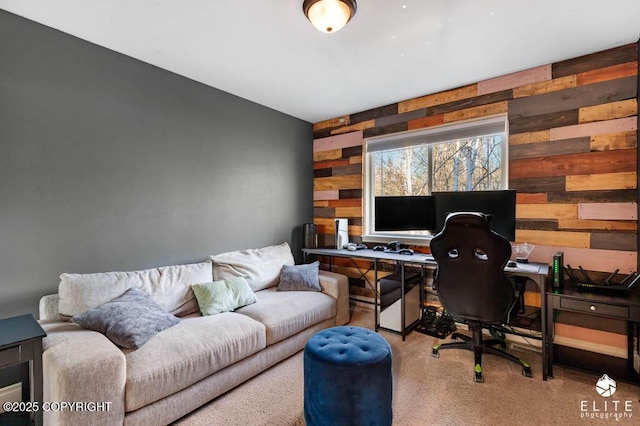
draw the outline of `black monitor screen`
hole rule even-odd
[[[375,231],[403,231],[426,230],[433,230],[435,226],[435,222],[433,197],[429,196],[385,196],[381,197],[375,197],[375,204],[374,227]]]
[[[505,238],[510,241],[515,241],[515,222],[516,190],[498,190],[500,191],[434,192],[435,208],[436,232],[440,232],[443,228],[446,217],[448,213],[459,212],[463,211],[470,212],[480,212],[491,215],[490,224],[491,229]]]

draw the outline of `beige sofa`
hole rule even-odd
[[[107,403],[108,411],[49,411],[44,413],[46,425],[158,425],[170,423],[302,349],[312,335],[325,328],[346,323],[349,319],[348,282],[345,276],[325,271],[318,272],[322,291],[278,291],[279,272],[283,265],[294,263],[287,243],[281,245],[221,254],[211,257],[210,261],[189,265],[177,265],[141,271],[88,274],[62,274],[58,294],[43,297],[40,303],[41,324],[48,334],[43,343],[44,400],[50,402],[72,402]],[[178,324],[158,333],[138,349],[121,349],[102,334],[84,329],[70,321],[70,317],[115,298],[131,287],[139,287],[164,309],[181,318]],[[190,285],[239,275],[245,277],[257,296],[258,302],[232,311],[209,316],[201,316]]]

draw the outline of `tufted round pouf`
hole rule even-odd
[[[351,326],[338,326],[321,331],[310,338],[304,349],[304,414],[307,425],[392,425],[392,353],[389,344],[382,336],[366,328]]]

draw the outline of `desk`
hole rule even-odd
[[[378,261],[384,261],[395,262],[399,268],[401,276],[401,299],[400,307],[401,311],[400,315],[402,340],[404,341],[407,334],[417,325],[417,321],[412,324],[406,324],[405,317],[405,264],[411,264],[423,267],[429,266],[435,268],[436,264],[432,257],[422,254],[406,255],[367,249],[352,251],[344,249],[310,249],[306,248],[301,250],[306,257],[311,254],[330,257],[330,269],[333,269],[333,257],[339,257],[372,261],[374,268],[374,280],[375,284],[374,295],[374,300],[375,330],[377,331],[381,328],[379,323],[378,306]],[[395,331],[393,330],[384,329],[390,331]]]
[[[553,376],[554,311],[568,311],[608,318],[619,319],[627,321],[628,348],[628,356],[627,367],[629,375],[638,381],[638,376],[634,369],[633,362],[633,323],[640,323],[640,292],[636,289],[627,293],[601,293],[580,291],[573,284],[565,282],[564,289],[546,292],[547,304],[546,318],[548,334],[545,344],[548,348],[545,352],[548,358],[546,362],[548,366],[548,376]]]
[[[366,249],[362,250],[351,251],[344,249],[307,249],[302,249],[305,258],[310,254],[330,257],[330,270],[333,266],[333,257],[340,257],[373,261],[374,266],[375,294],[375,320],[376,332],[379,328],[378,311],[378,261],[391,261],[399,264],[401,275],[401,280],[404,284],[404,268],[405,264],[417,265],[426,268],[436,269],[437,265],[432,256],[418,253],[413,255],[402,255],[395,253],[388,253]],[[518,264],[515,268],[505,267],[506,276],[522,276],[533,281],[537,286],[541,296],[541,327],[543,380],[547,380],[547,374],[549,367],[548,347],[545,343],[547,338],[546,299],[547,280],[549,272],[549,266],[545,264],[530,263],[532,264]],[[404,341],[406,334],[411,331],[413,324],[405,324],[404,300],[405,296],[404,285],[402,285],[401,296],[401,333]]]
[[[15,365],[21,365],[22,397],[22,402],[31,402],[40,409],[30,413],[31,421],[38,425],[42,425],[43,421],[42,401],[43,397],[42,368],[42,340],[47,334],[30,313],[22,316],[13,317],[0,320],[0,368]]]

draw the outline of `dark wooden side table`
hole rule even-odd
[[[546,352],[548,359],[548,376],[553,377],[553,347],[554,311],[569,311],[601,317],[624,320],[627,322],[627,344],[628,348],[627,368],[629,376],[635,381],[639,380],[637,372],[635,372],[633,363],[634,351],[634,324],[640,323],[640,292],[638,288],[628,292],[609,293],[587,292],[578,290],[575,285],[566,282],[563,289],[547,292],[547,339],[545,343],[548,347]]]
[[[4,319],[0,319],[0,368],[16,365],[20,365],[22,385],[22,401],[26,403],[24,407],[38,407],[37,411],[32,411],[28,413],[31,422],[37,425],[43,425],[43,413],[42,409],[43,391],[42,354],[42,340],[47,334],[31,314],[18,316]]]

